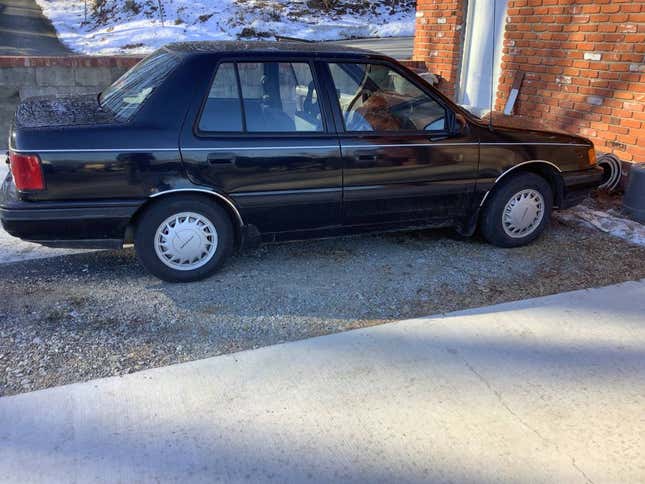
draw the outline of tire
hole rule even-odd
[[[532,173],[519,173],[506,180],[492,192],[484,207],[480,223],[480,230],[484,238],[490,243],[499,247],[509,248],[525,245],[537,239],[548,225],[553,205],[553,192],[548,182],[540,176]]]
[[[144,267],[152,274],[167,282],[189,282],[203,279],[211,275],[219,268],[232,252],[234,235],[230,218],[224,209],[218,205],[203,198],[194,196],[158,200],[145,210],[138,219],[134,239],[137,256]],[[178,232],[173,232],[177,227],[181,227]]]

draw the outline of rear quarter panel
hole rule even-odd
[[[46,191],[20,194],[22,199],[35,201],[56,200],[83,200],[125,198],[144,198],[153,193],[183,185],[185,179],[178,145],[179,133],[190,100],[192,72],[191,63],[187,59],[155,90],[130,122],[99,125],[29,128],[15,128],[10,137],[10,148],[18,151],[39,154],[46,183]]]

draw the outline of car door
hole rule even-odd
[[[340,139],[344,170],[343,205],[344,221],[346,225],[445,222],[464,216],[469,208],[474,191],[479,152],[479,141],[469,133],[465,124],[461,125],[456,121],[455,114],[441,97],[424,87],[396,65],[380,61],[352,62],[340,61],[327,63],[337,125],[341,126]]]
[[[221,61],[215,69],[208,90],[200,98],[201,105],[192,122],[185,123],[180,140],[183,161],[190,179],[195,183],[208,186],[229,197],[238,208],[245,223],[254,225],[263,233],[312,229],[339,225],[341,221],[342,173],[339,144],[336,133],[329,129],[329,112],[322,107],[318,97],[319,90],[312,63],[306,59],[260,58],[256,59],[241,58]]]

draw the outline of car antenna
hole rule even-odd
[[[488,127],[490,132],[494,132],[493,125],[493,119],[494,97],[494,82],[495,52],[496,30],[496,0],[492,0],[493,6],[492,33],[492,39],[491,62],[491,74],[490,97],[489,126]]]

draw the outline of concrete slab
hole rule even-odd
[[[368,328],[132,374],[126,377],[99,380],[0,399],[0,475],[4,482],[209,482],[221,481],[345,482],[645,482],[645,280]]]

